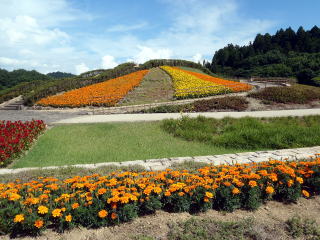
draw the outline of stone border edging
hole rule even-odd
[[[261,162],[266,161],[271,158],[277,160],[300,160],[309,158],[314,157],[318,154],[320,155],[320,146],[316,146],[314,147],[288,149],[265,151],[249,152],[237,153],[233,154],[213,155],[204,156],[186,157],[179,157],[156,159],[140,160],[121,162],[110,162],[91,164],[63,165],[65,166],[36,167],[30,168],[6,169],[0,169],[0,175],[8,174],[12,174],[34,170],[58,169],[61,168],[75,167],[93,169],[101,167],[109,166],[113,165],[118,167],[125,166],[139,165],[146,168],[146,170],[156,171],[157,170],[164,170],[177,163],[182,163],[186,161],[190,161],[199,162],[216,165],[226,164],[230,165],[238,163],[241,164],[246,163]]]

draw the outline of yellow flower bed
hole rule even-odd
[[[222,85],[207,81],[201,79],[179,69],[168,66],[162,66],[161,68],[165,71],[171,76],[173,80],[173,84],[175,91],[175,97],[180,98],[193,97],[197,97],[213,95],[224,93],[227,93],[231,91],[228,87]]]

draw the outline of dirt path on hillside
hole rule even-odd
[[[152,68],[144,78],[139,86],[134,89],[133,91],[129,92],[126,96],[118,105],[126,105],[139,104],[152,103],[170,101],[173,99],[174,89],[173,91],[172,81],[169,75],[159,68]]]
[[[315,220],[318,225],[320,224],[320,197],[316,197],[312,199],[300,199],[297,204],[291,204],[287,205],[282,203],[272,201],[264,205],[254,212],[250,211],[238,210],[232,213],[228,213],[218,212],[213,210],[194,216],[187,213],[170,213],[159,211],[155,215],[137,218],[133,222],[121,224],[114,227],[106,227],[94,230],[82,229],[76,229],[60,234],[48,230],[41,236],[36,239],[41,240],[49,239],[72,240],[104,240],[106,239],[115,240],[140,239],[134,237],[141,236],[148,236],[152,239],[165,240],[170,229],[170,224],[184,221],[193,217],[200,219],[209,219],[217,221],[236,221],[248,218],[253,218],[255,225],[255,229],[262,236],[266,237],[262,239],[271,239],[275,240],[286,239],[291,239],[285,230],[285,222],[292,217],[297,216]],[[31,240],[35,238],[28,237],[23,240]],[[9,239],[9,237],[3,237],[2,239]],[[139,238],[143,240],[148,238]]]

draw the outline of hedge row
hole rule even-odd
[[[94,175],[82,177],[78,176],[63,180],[52,178],[40,178],[30,182],[23,182],[19,180],[6,184],[0,184],[0,232],[14,236],[25,234],[38,234],[47,228],[51,228],[60,231],[78,226],[94,228],[116,224],[129,221],[140,215],[153,214],[156,210],[161,209],[171,212],[188,212],[193,213],[206,211],[211,208],[224,211],[233,211],[239,208],[253,210],[258,208],[264,202],[270,200],[276,200],[289,203],[296,202],[299,197],[303,196],[307,198],[320,193],[320,156],[316,158],[298,162],[285,162],[273,160],[259,163],[230,165],[210,166],[199,169],[195,172],[166,170],[153,172],[114,172],[106,176]]]

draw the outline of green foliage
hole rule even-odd
[[[45,84],[45,81],[38,80],[36,81],[26,82],[20,83],[13,87],[0,91],[0,103],[4,102],[19,96],[22,95],[26,94],[33,91],[38,85]]]
[[[196,141],[205,142],[214,146],[219,147],[242,149],[278,149],[313,146],[320,143],[320,128],[319,123],[320,119],[319,115],[300,118],[283,118],[267,119],[243,118],[239,119],[225,118],[221,120],[211,119],[203,117],[193,118],[184,117],[177,120],[170,119],[164,120],[162,126],[164,130],[174,135],[190,141]]]
[[[292,85],[294,86],[286,87],[274,87],[264,88],[258,91],[253,93],[249,93],[248,96],[262,100],[266,102],[282,103],[289,104],[287,103],[302,104],[306,104],[312,102],[310,101],[320,100],[320,88],[302,85]]]
[[[233,194],[231,188],[226,186],[220,186],[216,191],[216,195],[214,200],[213,205],[215,209],[229,212],[233,212],[235,210],[240,208],[241,206],[241,195],[243,194]]]
[[[162,208],[162,204],[159,198],[160,197],[152,196],[148,199],[150,200],[145,200],[144,202],[140,203],[139,208],[139,213],[140,215],[149,214],[153,214],[158,210]]]
[[[267,34],[264,35],[258,34],[253,42],[246,46],[229,45],[215,52],[214,56],[211,63],[206,63],[205,66],[215,73],[232,76],[243,77],[257,76],[268,77],[290,77],[295,76],[299,79],[300,83],[313,85],[311,79],[320,73],[320,34],[320,30],[316,25],[309,31],[305,31],[301,26],[296,33],[290,28],[285,30],[281,29],[273,35]]]
[[[248,105],[247,99],[243,97],[233,96],[229,96],[227,97],[213,98],[208,100],[204,100],[196,101],[192,103],[188,104],[176,105],[168,105],[160,106],[141,111],[141,112],[148,113],[166,113],[189,112],[206,112],[214,110],[228,109],[238,111],[243,111],[247,109]]]
[[[253,187],[247,186],[245,186],[246,189],[242,192],[244,192],[242,195],[242,200],[241,198],[243,208],[250,210],[255,210],[259,208],[262,204],[263,202],[263,198],[261,190],[258,186]]]
[[[30,71],[25,70],[21,69],[12,71],[10,72],[6,70],[2,69],[0,69],[0,90],[13,87],[21,83],[42,80],[46,80],[46,81],[51,79],[49,76],[42,74],[34,70]]]
[[[312,239],[317,240],[315,239],[320,239],[320,229],[317,225],[315,221],[310,219],[303,219],[299,216],[295,216],[287,221],[286,223],[287,227],[287,230],[292,237],[295,238],[306,237],[303,239]]]
[[[317,86],[320,87],[320,76],[316,77],[315,77],[311,79],[311,85]]]
[[[61,78],[74,77],[75,75],[70,73],[62,72],[59,71],[55,72],[47,73],[46,75],[52,78],[58,79]]]

